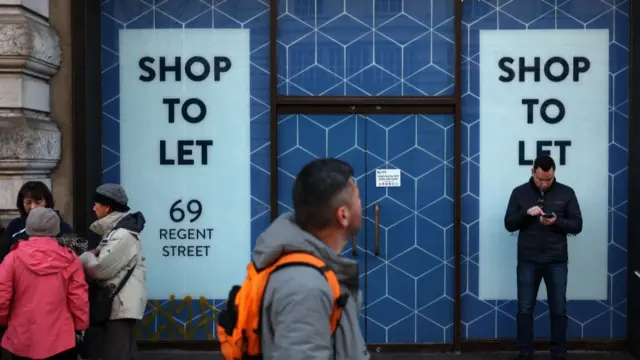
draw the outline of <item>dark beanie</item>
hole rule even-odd
[[[130,210],[128,206],[128,198],[124,189],[122,186],[115,184],[103,184],[96,189],[96,193],[94,197],[94,202],[110,207],[112,211],[121,212],[126,212]]]

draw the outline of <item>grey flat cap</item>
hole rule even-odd
[[[109,206],[115,211],[129,211],[128,202],[128,197],[124,189],[121,185],[115,184],[103,184],[96,189],[96,193],[95,200],[98,203]]]

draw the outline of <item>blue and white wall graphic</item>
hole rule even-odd
[[[357,257],[361,262],[361,286],[365,296],[361,322],[367,342],[446,343],[453,342],[453,116],[393,115],[378,116],[292,115],[279,118],[279,203],[269,203],[269,2],[265,0],[102,0],[103,182],[125,181],[120,165],[129,154],[121,144],[123,125],[120,74],[120,29],[249,29],[249,88],[250,214],[251,245],[268,224],[271,205],[285,212],[290,206],[290,184],[301,165],[317,156],[338,156],[354,164],[367,218],[353,254],[351,241],[344,255]],[[570,338],[624,338],[626,329],[626,243],[629,4],[627,0],[578,1],[572,0],[463,1],[463,209],[462,318],[464,339],[514,338],[516,302],[508,299],[481,300],[479,274],[480,176],[480,30],[608,29],[609,69],[609,96],[608,183],[601,184],[602,191],[608,191],[607,269],[607,299],[568,302]],[[453,95],[454,43],[453,0],[400,1],[394,0],[312,1],[278,0],[278,93],[292,95]],[[376,188],[375,168],[397,168],[402,170],[401,188]],[[536,336],[548,337],[549,315],[542,301],[536,310]],[[200,318],[174,309],[171,320],[188,328]],[[162,314],[152,322],[161,339],[168,339]],[[380,234],[376,253],[374,205],[380,206]],[[209,276],[196,271],[187,275],[194,281],[208,282]],[[181,334],[182,338],[205,339],[204,333]],[[169,311],[170,300],[163,298],[157,304]],[[190,43],[198,39],[185,36],[183,46],[197,46]],[[157,178],[157,183],[169,189],[174,185]],[[138,134],[141,146],[150,137]],[[169,257],[165,271],[174,271]],[[210,299],[210,304],[219,305],[223,299]],[[205,195],[208,189],[193,189]]]
[[[516,283],[517,232],[507,232],[504,225],[505,207],[511,194],[508,190],[524,183],[530,175],[534,157],[548,153],[556,160],[558,181],[570,185],[575,192],[584,219],[582,233],[570,235],[568,244],[569,254],[567,300],[606,300],[608,296],[607,256],[608,244],[609,197],[603,185],[609,182],[608,168],[609,158],[609,105],[608,98],[609,76],[609,34],[607,29],[584,30],[485,30],[481,31],[480,110],[480,189],[479,258],[480,298],[484,300],[505,299],[517,299],[517,287],[504,285]],[[539,299],[546,299],[546,286],[540,286]],[[549,203],[544,210],[551,213],[554,203]],[[593,164],[603,164],[594,168]]]
[[[244,280],[250,245],[250,144],[250,62],[249,29],[122,29],[120,33],[120,110],[121,152],[129,155],[120,158],[121,183],[127,189],[131,206],[142,212],[146,218],[144,242],[149,296],[153,298],[184,297],[193,294],[217,299],[226,297],[230,288]],[[207,281],[194,277],[194,273],[207,275]],[[169,263],[172,271],[166,271]]]

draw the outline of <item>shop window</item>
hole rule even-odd
[[[126,29],[250,29],[250,137],[250,218],[252,243],[269,223],[271,206],[278,206],[280,211],[290,210],[288,195],[294,171],[305,161],[318,156],[344,157],[362,171],[396,161],[417,185],[433,176],[423,203],[418,205],[410,190],[387,196],[398,214],[408,211],[425,224],[403,228],[403,235],[415,229],[427,229],[441,240],[432,250],[399,243],[389,248],[397,258],[430,252],[434,271],[412,268],[426,264],[420,261],[406,261],[395,266],[387,261],[386,270],[400,268],[397,279],[439,284],[437,291],[410,294],[388,287],[398,295],[369,294],[374,315],[369,320],[367,340],[375,342],[452,342],[453,255],[452,214],[452,116],[429,117],[419,115],[370,117],[365,115],[337,116],[290,115],[279,118],[280,194],[279,204],[270,204],[269,143],[269,10],[267,1],[234,0],[212,2],[178,0],[150,6],[148,1],[104,0],[102,10],[103,181],[121,182],[121,158],[127,156],[127,147],[121,144],[121,95],[119,30]],[[607,300],[570,300],[569,334],[571,338],[625,338],[626,315],[626,204],[628,105],[629,0],[587,2],[570,0],[557,4],[545,0],[511,1],[496,7],[495,1],[467,1],[463,3],[463,121],[462,308],[462,335],[467,339],[499,339],[515,337],[515,303],[510,299],[486,299],[480,295],[480,223],[485,220],[480,212],[480,146],[481,30],[565,30],[606,29],[609,35],[608,160],[608,183],[601,186],[608,193],[607,256]],[[423,1],[403,0],[343,1],[289,0],[280,2],[277,37],[278,65],[278,91],[280,95],[453,95],[454,73],[454,1],[442,0]],[[196,291],[169,300],[170,296],[152,298],[139,331],[143,340],[213,340],[213,316],[224,300]],[[548,337],[548,315],[544,311],[546,304],[539,303],[535,329],[538,337]],[[394,318],[409,330],[392,333],[392,321],[385,330],[378,324],[386,315]],[[423,143],[404,149],[410,131],[422,131]],[[148,142],[153,130],[138,138],[139,145],[158,146]],[[141,170],[141,178],[157,181],[163,177]],[[437,171],[427,173],[432,160],[437,158]],[[367,143],[367,136],[391,136]],[[163,274],[161,269],[149,267],[149,274]],[[386,151],[398,151],[397,158],[389,157]],[[366,237],[360,243],[363,250],[369,247]],[[414,218],[400,219],[396,228]],[[522,170],[522,182],[527,180],[527,169]],[[366,189],[365,195],[380,190]],[[521,119],[515,110],[512,119]],[[421,312],[429,307],[430,316]],[[413,234],[417,242],[424,238]]]

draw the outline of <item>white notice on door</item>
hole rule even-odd
[[[401,173],[400,169],[376,169],[376,187],[401,187]]]

